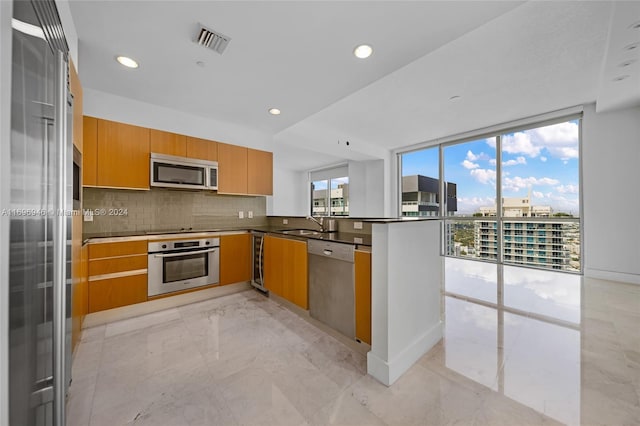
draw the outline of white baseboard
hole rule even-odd
[[[640,285],[640,274],[634,274],[624,273],[612,271],[608,271],[595,269],[587,269],[587,267],[584,271],[584,276],[589,278],[593,278],[626,283]]]
[[[386,361],[371,351],[367,355],[367,372],[379,381],[387,386],[391,385],[438,342],[443,337],[443,325],[440,321],[429,329],[409,346],[403,350],[391,361]]]

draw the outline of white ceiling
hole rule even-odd
[[[610,46],[630,37],[640,41],[640,30],[630,29],[637,2],[612,6],[612,2],[406,1],[285,1],[281,2],[215,1],[69,1],[79,40],[81,77],[84,87],[252,128],[274,136],[273,150],[283,168],[302,170],[346,159],[384,158],[390,149],[603,98],[609,106],[640,104],[640,88],[636,91],[639,62],[624,71],[634,77],[609,85],[600,84],[612,74],[606,63],[620,60]],[[222,56],[193,43],[199,22],[232,38]],[[374,46],[374,55],[367,60],[355,59],[351,50],[363,41]],[[134,57],[142,65],[136,70],[124,69],[113,60],[119,53]],[[273,118],[266,111],[273,106],[280,108],[284,114]],[[454,94],[462,97],[454,103],[448,100]]]

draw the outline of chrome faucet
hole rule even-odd
[[[325,232],[323,222],[324,224],[324,217],[320,217],[320,220],[317,219],[311,216],[307,216],[306,219],[314,222],[320,226],[320,232]]]

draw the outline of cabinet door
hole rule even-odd
[[[186,157],[186,136],[168,132],[152,129],[149,130],[150,152],[183,157]]]
[[[218,161],[218,142],[186,136],[186,156],[190,158],[201,159],[211,161]]]
[[[83,154],[82,152],[83,177],[82,186],[97,186],[97,168],[98,120],[93,117],[84,116],[82,120],[83,126]]]
[[[248,149],[247,161],[248,165],[248,194],[269,195],[273,195],[273,154],[270,152],[252,149]]]
[[[252,270],[252,238],[251,234],[241,234],[237,235],[224,235],[220,237],[220,285],[224,285],[239,282],[250,281]]]
[[[108,279],[89,281],[89,313],[124,306],[147,301],[147,274],[140,274]]]
[[[72,135],[73,143],[80,152],[81,154],[83,151],[83,121],[82,117],[83,105],[83,93],[81,83],[77,74],[74,63],[70,59],[69,70],[69,76],[70,90],[73,96],[73,126]]]
[[[356,338],[371,345],[371,253],[363,251],[355,250],[355,305],[356,327]]]
[[[284,272],[283,295],[289,301],[306,310],[308,309],[308,273],[307,250],[307,243],[303,241],[288,240],[284,240],[284,254],[281,265]]]
[[[149,152],[149,129],[131,125],[99,119],[98,124],[97,179],[97,185],[105,187],[115,187],[137,189],[149,189],[149,163],[150,159]]]
[[[247,170],[248,166],[247,161],[247,148],[223,143],[218,143],[218,193],[241,194],[247,194]]]
[[[263,278],[265,288],[277,295],[284,297],[284,277],[282,264],[284,257],[284,239],[271,236],[264,236],[263,256],[264,254],[263,263]]]

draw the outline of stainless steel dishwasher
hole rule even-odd
[[[354,245],[338,243],[309,239],[308,244],[309,301],[309,315],[347,336],[355,339],[355,303],[354,262]]]

